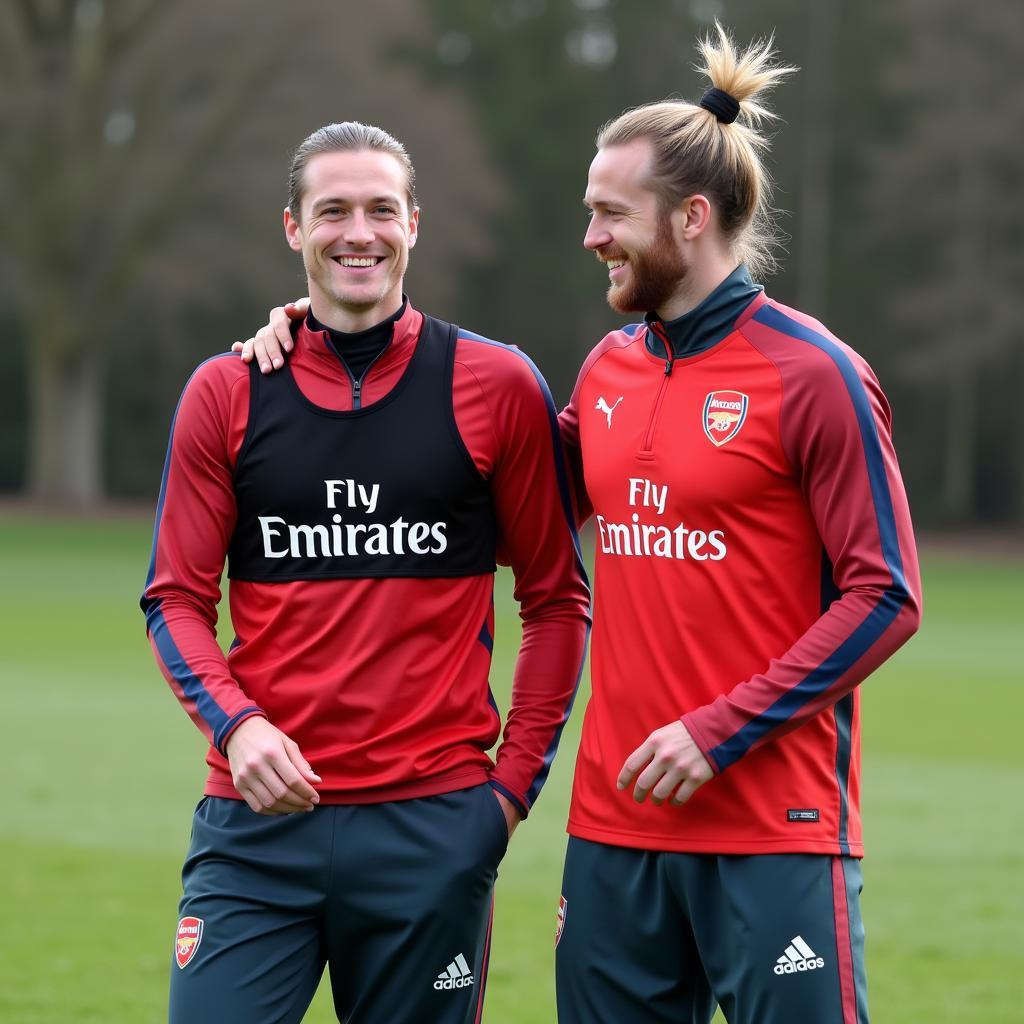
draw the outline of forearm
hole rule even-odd
[[[141,602],[148,634],[158,665],[183,707],[207,738],[223,753],[226,740],[241,721],[259,712],[234,680],[216,637],[217,609],[225,554],[236,517],[232,479],[234,454],[244,433],[247,404],[246,373],[234,357],[218,357],[202,365],[186,385],[173,423],[157,509],[152,556]]]
[[[524,623],[523,636],[513,680],[512,700],[492,780],[517,806],[524,817],[536,799],[546,779],[564,727],[572,708],[581,675],[589,629],[589,613],[577,599],[550,608],[545,616]]]
[[[248,717],[263,714],[260,708],[249,700],[233,678],[208,617],[198,611],[192,599],[171,594],[144,598],[148,637],[159,668],[185,711],[213,746],[225,754],[225,744],[237,726]]]
[[[890,585],[858,588],[846,593],[784,654],[759,673],[703,707],[682,715],[683,723],[716,771],[721,771],[752,750],[787,733],[845,697],[915,633],[919,620],[919,596],[902,581],[893,581]]]

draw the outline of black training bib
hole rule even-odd
[[[397,385],[377,403],[348,412],[336,412],[313,405],[301,392],[289,367],[267,377],[251,364],[249,421],[237,463],[234,482],[238,515],[228,552],[228,575],[233,579],[268,582],[323,578],[398,577],[456,577],[495,572],[496,525],[489,486],[478,471],[456,428],[452,395],[456,327],[426,316],[413,354]]]

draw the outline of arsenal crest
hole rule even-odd
[[[557,912],[557,922],[555,938],[555,946],[557,947],[561,937],[564,925],[567,905],[567,901],[564,896],[560,896],[559,904]]]
[[[703,428],[707,437],[716,447],[720,447],[735,437],[743,426],[748,410],[749,400],[747,395],[734,391],[714,391],[707,395],[703,410]]]
[[[178,967],[182,969],[189,963],[194,956],[199,946],[203,931],[203,920],[195,917],[184,917],[179,922],[176,936],[175,949],[175,956]]]

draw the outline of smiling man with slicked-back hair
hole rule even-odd
[[[194,817],[171,974],[171,1024],[266,1024],[300,1021],[328,963],[337,1015],[353,1024],[474,1024],[481,1019],[489,951],[493,883],[511,833],[540,793],[578,685],[589,623],[589,591],[579,552],[553,406],[543,379],[523,353],[424,314],[403,295],[403,279],[419,229],[412,165],[401,144],[380,129],[348,121],[315,131],[295,153],[284,220],[287,243],[303,259],[311,300],[286,371],[266,377],[231,352],[208,360],[189,379],[175,415],[158,505],[152,560],[142,603],[156,660],[182,705],[209,741],[205,795]],[[524,631],[503,741],[490,759],[503,725],[488,683],[494,627],[493,584],[498,544],[515,575]],[[234,639],[225,658],[216,638],[217,601],[226,557]]]

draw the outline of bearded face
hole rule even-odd
[[[642,138],[623,144],[600,148],[591,163],[584,203],[590,209],[590,218],[583,244],[607,267],[609,280],[608,303],[621,313],[647,312],[669,307],[681,292],[691,269],[674,233],[674,226],[678,219],[652,184],[653,149],[649,139]]]
[[[688,265],[673,236],[668,218],[659,218],[656,234],[653,240],[645,246],[638,244],[631,252],[624,246],[611,246],[598,251],[598,258],[611,267],[616,266],[616,276],[611,280],[607,294],[607,301],[612,308],[621,313],[647,312],[664,306],[677,293],[689,270]]]

